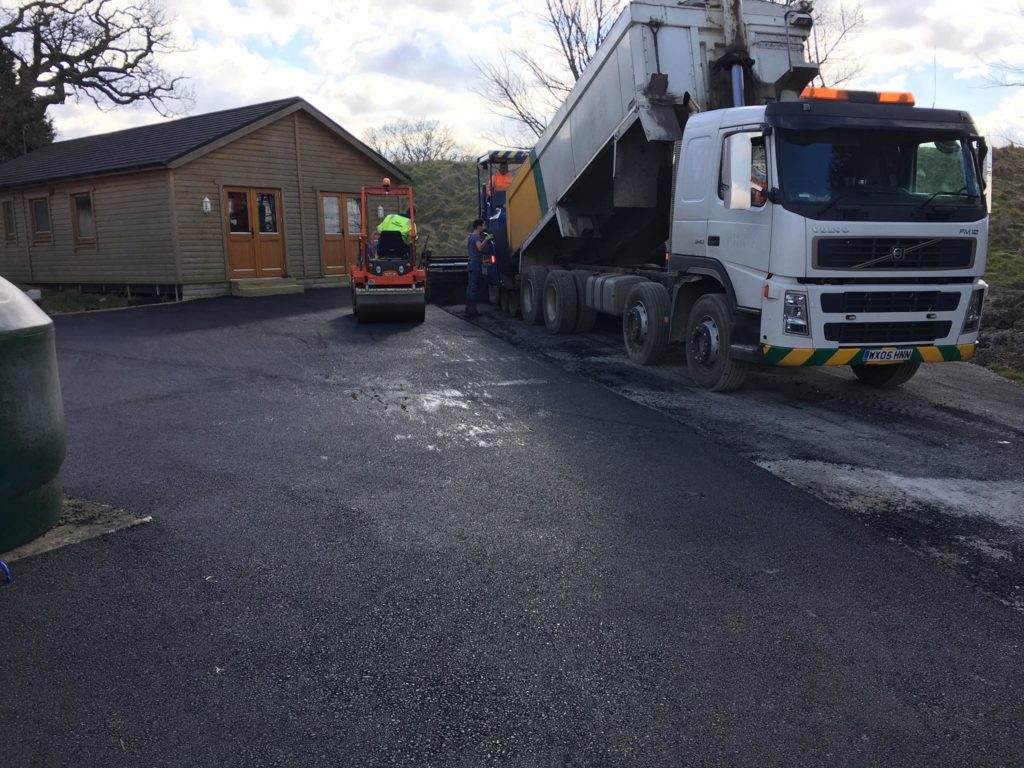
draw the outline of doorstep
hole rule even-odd
[[[232,296],[243,297],[252,297],[295,294],[304,293],[304,287],[293,278],[257,278],[253,279],[240,279],[230,280]]]

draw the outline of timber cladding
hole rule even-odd
[[[176,283],[174,255],[171,246],[171,219],[168,209],[166,170],[145,173],[98,177],[26,187],[15,191],[0,191],[0,199],[13,201],[16,224],[16,241],[0,239],[0,274],[22,282],[37,283]],[[93,239],[84,241],[77,239],[73,216],[76,195],[90,194],[95,233]],[[31,202],[46,199],[50,223],[50,237],[41,239],[34,231]]]
[[[383,176],[404,180],[404,174],[299,98],[238,109],[260,118],[210,141],[208,125],[203,141],[177,159],[162,157],[153,162],[160,166],[146,171],[102,173],[55,181],[33,181],[0,187],[0,205],[11,202],[15,233],[0,232],[0,274],[23,283],[107,283],[180,285],[227,292],[230,276],[227,247],[230,229],[225,189],[267,190],[278,197],[277,226],[284,255],[284,274],[298,279],[323,277],[321,192],[358,194],[361,186],[378,186]],[[50,238],[34,233],[32,201],[46,198],[50,217]],[[18,162],[17,173],[30,174],[33,153],[0,167],[0,181],[7,167]],[[182,119],[180,133],[191,125],[202,127],[204,116]],[[208,116],[230,126],[232,110]],[[94,230],[90,232],[88,219],[77,218],[91,206]],[[108,141],[116,134],[94,138]]]

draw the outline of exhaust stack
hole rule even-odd
[[[731,53],[747,53],[747,43],[745,37],[743,6],[742,0],[722,0],[724,21],[723,26],[726,48]],[[730,73],[731,77],[733,107],[745,106],[744,66],[737,61],[731,65]]]

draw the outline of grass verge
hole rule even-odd
[[[128,302],[125,297],[115,294],[97,294],[81,293],[74,289],[62,290],[64,291],[44,290],[39,306],[50,316],[68,313],[116,308],[128,306]]]
[[[1008,366],[993,363],[986,366],[991,370],[1001,376],[1015,383],[1020,386],[1024,387],[1024,371],[1019,370]]]

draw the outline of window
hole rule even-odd
[[[228,193],[228,210],[230,230],[231,233],[251,233],[248,208],[248,192],[232,191]]]
[[[51,226],[48,201],[47,197],[29,200],[32,222],[32,230],[34,239],[40,241],[51,240]]]
[[[915,183],[912,191],[920,194],[953,195],[964,193],[974,193],[978,191],[975,183],[970,154],[963,151],[959,141],[924,141],[917,149],[917,162]]]
[[[342,233],[340,207],[339,199],[335,196],[323,196],[324,230],[325,234],[334,235],[339,235]]]
[[[259,192],[256,194],[259,219],[259,232],[265,234],[272,234],[277,233],[276,202],[274,193]]]
[[[4,233],[5,241],[16,241],[16,231],[14,209],[13,201],[9,201],[2,202],[2,212]]]
[[[347,208],[348,230],[348,235],[360,235],[362,226],[361,217],[360,201],[350,198],[346,200]]]
[[[78,244],[90,244],[95,242],[95,226],[91,193],[85,193],[72,195],[72,217],[75,240]]]
[[[767,200],[768,178],[766,145],[764,136],[751,134],[750,138],[751,142],[751,206],[757,208],[763,207]],[[724,144],[720,169],[719,198],[725,200],[725,194],[729,187],[726,164],[726,152]]]
[[[841,206],[861,208],[866,212],[872,208],[887,208],[901,220],[910,220],[927,213],[932,206],[979,208],[983,203],[970,142],[965,138],[936,136],[934,131],[833,129],[809,131],[779,131],[779,156],[784,193],[787,202],[808,205],[834,215]]]

